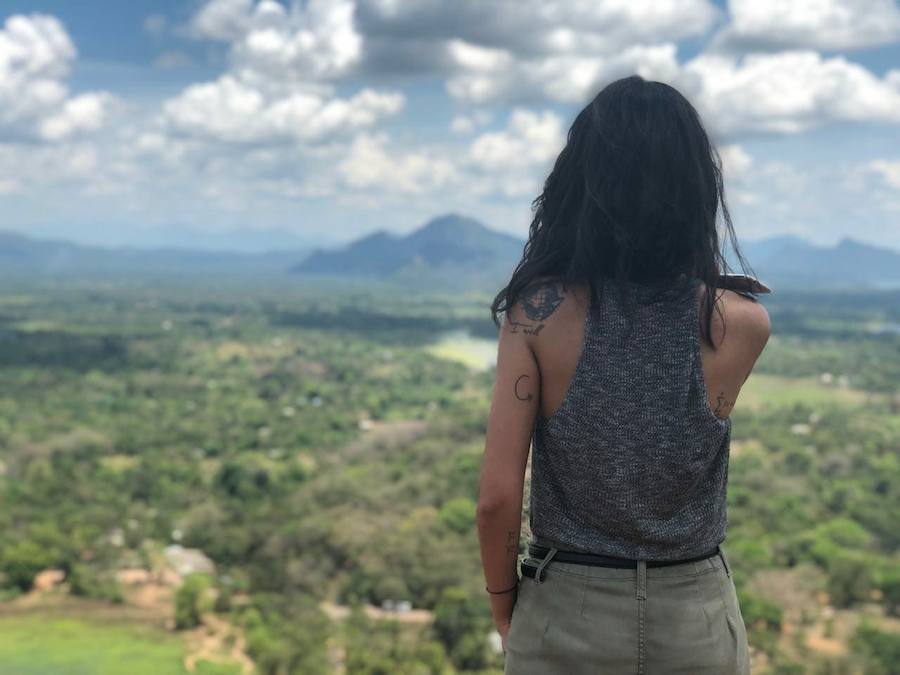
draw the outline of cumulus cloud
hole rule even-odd
[[[115,101],[114,97],[105,93],[92,93],[77,96],[66,100],[59,111],[43,119],[39,124],[39,135],[44,139],[53,141],[65,139],[77,133],[97,131],[102,128]]]
[[[499,101],[518,103],[548,100],[565,103],[583,103],[605,83],[624,76],[636,73],[648,79],[670,80],[676,78],[679,71],[674,43],[649,46],[635,45],[607,56],[570,54],[542,56],[533,60],[524,60],[510,51],[483,47],[455,40],[447,46],[451,60],[456,66],[455,73],[448,78],[446,86],[449,94],[458,99],[477,104]]]
[[[492,119],[492,115],[489,111],[476,109],[469,114],[458,114],[453,117],[450,123],[449,127],[452,132],[456,134],[464,135],[473,133],[476,129],[489,123]]]
[[[900,9],[894,0],[792,0],[788,3],[781,0],[729,0],[730,23],[716,37],[712,44],[712,49],[734,49],[753,50],[807,48],[826,50],[848,50],[883,45],[900,39]]]
[[[790,51],[771,54],[750,54],[741,58],[712,54],[702,54],[684,65],[684,73],[678,76],[692,99],[714,128],[725,135],[746,132],[797,133],[834,121],[867,121],[900,122],[900,71],[892,71],[881,79],[865,68],[842,57],[824,58],[815,51]]]
[[[173,129],[179,132],[226,142],[261,142],[291,139],[310,142],[338,137],[373,124],[382,117],[393,114],[402,109],[405,100],[402,94],[363,89],[352,97],[327,99],[315,93],[299,91],[279,98],[267,98],[262,92],[231,75],[224,75],[215,82],[190,86],[181,95],[165,103],[164,114]]]
[[[210,0],[196,13],[191,22],[190,27],[192,34],[196,37],[229,42],[239,38],[249,29],[253,8],[253,0]]]
[[[565,145],[565,132],[561,118],[551,111],[538,112],[517,106],[510,114],[505,128],[499,131],[485,132],[473,139],[465,156],[461,161],[467,173],[474,176],[470,188],[476,194],[498,194],[508,197],[519,197],[530,194],[536,196],[545,173],[551,168],[552,162]]]
[[[8,18],[0,32],[0,126],[11,132],[34,136],[47,141],[62,140],[80,132],[95,131],[103,125],[114,99],[111,95],[101,92],[90,93],[72,97],[65,82],[77,52],[61,22],[56,17],[41,15],[16,15]]]
[[[173,132],[215,141],[234,142],[272,142],[286,139],[307,142],[333,138],[374,125],[380,119],[398,113],[404,106],[405,98],[401,93],[364,88],[351,97],[338,97],[331,81],[345,74],[360,57],[361,39],[353,24],[354,4],[348,0],[311,0],[306,4],[295,3],[288,8],[273,0],[209,0],[195,16],[190,26],[195,37],[230,41],[230,65],[227,72],[213,82],[192,85],[163,105],[163,120]]]
[[[719,147],[718,149],[723,165],[723,174],[728,179],[737,181],[744,177],[753,162],[752,158],[743,147],[737,144],[729,144]]]
[[[872,46],[900,39],[900,10],[892,0],[800,0],[788,3],[771,0],[732,0],[728,26],[719,34],[718,43],[742,36],[745,47],[779,49],[775,53],[707,50],[687,62],[678,62],[676,41],[706,34],[722,15],[707,2],[505,2],[443,2],[416,0],[360,0],[355,23],[364,38],[365,68],[370,71],[425,72],[442,76],[449,95],[462,103],[484,106],[492,103],[537,105],[547,102],[582,104],[612,80],[634,73],[678,87],[700,107],[714,130],[726,137],[757,133],[798,133],[833,121],[900,121],[900,69],[880,77],[842,56],[826,57],[804,46],[826,49]],[[452,128],[462,134],[473,126],[460,117]]]
[[[232,63],[242,78],[268,84],[289,80],[302,81],[332,79],[345,75],[359,60],[362,52],[362,38],[354,24],[355,4],[350,0],[310,0],[305,4],[295,3],[288,8],[274,0],[209,0],[191,21],[191,32],[195,37],[230,42]]]
[[[485,133],[476,138],[471,144],[469,155],[472,162],[483,169],[493,170],[507,167],[513,164],[528,167],[543,165],[555,157],[562,149],[565,143],[565,135],[560,117],[549,111],[541,113],[516,107],[510,115],[507,128],[502,131]]]
[[[863,164],[858,170],[860,175],[869,176],[875,176],[882,181],[883,185],[893,190],[900,191],[900,160],[877,159]]]
[[[460,0],[450,3],[437,0],[360,0],[357,15],[359,30],[365,37],[366,66],[374,71],[409,72],[425,69],[451,72],[455,66],[447,49],[452,40],[513,54],[523,60],[535,60],[552,55],[607,55],[635,44],[654,44],[705,34],[720,12],[708,0],[609,0],[602,2],[582,0],[498,0],[491,2]]]
[[[9,193],[70,182],[85,184],[91,180],[99,165],[99,154],[95,146],[85,143],[38,145],[31,143],[2,143],[0,149],[0,181],[6,187],[1,191]]]
[[[537,0],[500,0],[491,3],[469,0],[448,3],[429,0],[360,0],[356,18],[358,29],[364,37],[365,73],[431,73],[445,77],[449,94],[459,100],[475,104],[495,101],[523,103],[551,100],[568,103],[583,101],[601,81],[634,72],[651,77],[670,77],[676,65],[674,41],[705,34],[720,12],[707,0],[667,0],[663,2],[615,0],[605,2]]]
[[[444,186],[458,178],[457,169],[450,159],[425,151],[389,152],[385,147],[388,142],[388,135],[382,133],[374,135],[362,134],[355,139],[346,158],[338,166],[339,175],[348,186],[358,189],[377,189],[395,192],[416,194]]]

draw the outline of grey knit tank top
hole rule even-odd
[[[702,368],[699,305],[696,296],[700,279],[681,277],[678,285],[600,280],[600,297],[586,314],[582,352],[561,406],[547,419],[538,413],[533,432],[529,520],[533,544],[634,559],[661,560],[693,557],[713,549],[726,538],[726,494],[732,418],[719,419],[709,406]],[[622,287],[636,302],[630,322],[618,295]]]

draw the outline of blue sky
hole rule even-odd
[[[220,0],[99,2],[11,1],[4,3],[0,23],[0,148],[0,228],[93,243],[142,245],[177,244],[248,249],[344,241],[379,227],[404,232],[447,210],[476,216],[492,227],[524,235],[530,218],[530,204],[560,149],[569,124],[583,104],[607,82],[633,72],[677,86],[699,109],[725,160],[729,203],[738,235],[744,240],[792,233],[826,245],[847,236],[900,249],[900,10],[894,0],[770,0],[635,2],[600,0],[596,3],[518,0],[438,2],[434,0]]]

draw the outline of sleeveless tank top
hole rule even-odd
[[[724,541],[727,526],[726,495],[732,418],[719,419],[708,403],[702,368],[699,303],[696,298],[699,279],[682,276],[676,286],[602,279],[599,283],[599,298],[586,313],[582,350],[572,379],[560,407],[546,419],[539,412],[533,429],[529,518],[532,544],[633,559],[661,560],[687,558],[703,554]],[[636,302],[630,322],[618,295],[622,287]]]

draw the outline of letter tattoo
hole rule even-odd
[[[530,375],[524,374],[517,378],[514,387],[514,392],[517,399],[521,401],[532,401],[534,397],[532,393],[528,392],[522,395],[519,390],[519,383],[524,379],[530,379]]]

